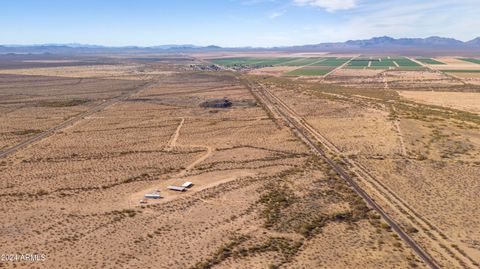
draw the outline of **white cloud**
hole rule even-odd
[[[276,11],[278,12],[273,12],[268,15],[268,16],[270,19],[274,19],[281,16],[285,14],[285,11]]]
[[[477,0],[435,0],[428,1],[407,0],[392,0],[388,1],[362,1],[355,9],[348,11],[347,15],[337,17],[340,19],[333,21],[312,21],[300,28],[301,32],[291,37],[299,43],[315,43],[335,41],[345,41],[351,39],[366,39],[376,36],[388,35],[396,38],[405,37],[417,37],[440,36],[457,38],[466,41],[477,37],[480,26],[480,21],[477,17],[480,12],[480,7]]]
[[[333,12],[337,10],[342,10],[351,9],[357,6],[358,2],[358,0],[294,0],[294,3],[298,5],[304,6],[308,5],[323,8],[329,12]]]

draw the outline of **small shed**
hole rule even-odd
[[[189,188],[193,186],[193,183],[191,182],[186,182],[182,184],[182,187],[187,188]]]
[[[186,188],[182,186],[177,186],[171,185],[167,187],[169,190],[178,191],[182,192],[186,190]]]
[[[161,198],[160,194],[156,193],[148,193],[150,194],[146,194],[145,193],[144,198],[149,199],[159,199]]]

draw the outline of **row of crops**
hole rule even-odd
[[[384,58],[358,58],[354,59],[348,64],[348,68],[378,68],[382,69],[387,68],[399,68],[403,69],[416,68],[420,68],[421,65],[407,58],[403,57],[393,58],[388,57]]]
[[[304,66],[308,65],[315,66],[327,66],[336,67],[341,65],[347,62],[351,58],[324,57],[318,57],[296,58],[291,57],[271,58],[262,58],[240,57],[235,58],[226,58],[210,59],[210,61],[216,64],[228,67],[239,66],[250,66],[254,67],[261,66]]]
[[[317,67],[304,67],[285,73],[286,76],[322,76],[327,74],[333,70],[333,69]]]
[[[339,67],[348,62],[352,58],[334,57],[326,57],[322,59],[322,60],[292,71],[285,73],[286,76],[322,76],[327,74],[334,70],[334,69]]]
[[[480,64],[480,59],[472,58],[459,58],[459,60],[460,60],[472,63],[479,64]]]
[[[210,59],[210,61],[218,65],[229,67],[256,67],[279,66],[298,66],[313,65],[318,62],[325,61],[327,58],[313,57],[306,58],[292,57],[266,58],[237,57],[239,58],[226,58]]]
[[[419,58],[415,59],[423,63],[431,65],[446,65],[446,64],[437,60],[430,58]],[[480,64],[480,59],[474,58],[456,58],[459,60],[472,63],[479,64]]]
[[[417,58],[416,60],[425,64],[436,65],[445,65],[445,63],[441,62],[431,58]]]
[[[241,57],[236,57],[234,58],[225,58],[211,59],[209,60],[215,64],[233,68],[238,67],[257,68],[273,66],[298,66],[299,68],[286,73],[287,76],[319,76],[327,74],[336,68],[348,62],[351,58],[339,57],[289,57],[267,58]]]
[[[447,73],[480,73],[480,69],[449,69],[447,64],[434,59],[428,58],[417,58],[417,60],[423,63],[431,65],[444,65],[443,69],[438,69],[441,71]],[[472,58],[457,58],[457,60],[459,60],[470,63],[479,64],[480,64],[480,59]]]
[[[268,58],[244,57],[232,57],[230,58],[225,58],[209,59],[213,63],[227,67],[252,68],[257,68],[275,66],[280,66],[299,67],[299,68],[285,73],[286,76],[322,76],[329,73],[333,70],[347,63],[347,68],[354,69],[388,69],[411,70],[420,70],[424,67],[417,62],[430,65],[445,65],[445,63],[439,61],[431,58],[419,57],[414,61],[406,57],[383,57],[379,58],[369,57],[361,57],[352,59],[344,57],[272,57]],[[480,59],[470,58],[457,58],[460,60],[473,63],[480,64]],[[460,70],[465,73],[468,70]],[[459,72],[457,71],[449,71],[452,72]]]

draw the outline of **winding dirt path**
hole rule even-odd
[[[187,173],[193,169],[199,164],[204,161],[212,155],[214,148],[206,145],[178,145],[177,141],[180,135],[180,131],[184,125],[186,119],[182,117],[180,122],[174,133],[170,139],[166,149],[170,151],[175,147],[196,148],[202,148],[206,149],[206,153],[197,158],[186,167],[179,172],[173,176],[159,183],[158,182],[147,187],[140,191],[130,194],[127,200],[128,200],[129,205],[136,203],[134,202],[142,199],[145,193],[150,193],[156,189],[165,189],[165,183],[174,184],[172,185],[183,184],[179,182],[183,180],[188,176]],[[181,195],[178,193],[168,193],[165,195],[166,192],[162,192],[162,199],[155,200],[148,203],[161,203],[173,200]],[[234,179],[237,177],[229,177],[218,182],[214,182],[207,184],[202,184],[198,187],[193,192],[197,192],[206,188],[220,184],[223,182],[229,181]],[[192,178],[196,178],[195,176]]]

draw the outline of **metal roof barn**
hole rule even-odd
[[[189,188],[194,185],[193,184],[192,182],[186,182],[182,184],[182,187]]]
[[[178,191],[182,192],[186,190],[186,188],[181,186],[176,186],[173,185],[166,187],[170,190]]]
[[[157,199],[161,198],[160,194],[156,193],[152,193],[148,194],[145,194],[144,197],[148,199]]]

